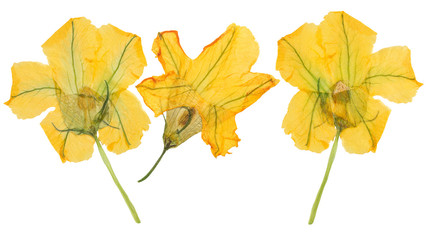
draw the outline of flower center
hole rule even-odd
[[[84,87],[76,94],[61,94],[59,97],[60,108],[63,116],[64,122],[68,129],[73,129],[78,131],[94,133],[96,131],[108,125],[111,119],[110,102],[103,109],[103,105],[106,100],[89,87]]]
[[[342,82],[344,81],[338,81],[334,87],[334,89],[332,93],[332,96],[335,103],[345,103],[349,102],[350,98],[350,92],[349,94],[350,89],[347,85]]]
[[[349,127],[353,125],[350,121],[351,120],[348,111],[347,105],[349,104],[350,100],[350,88],[342,81],[338,81],[334,87],[332,93],[332,97],[333,101],[332,110],[334,118],[334,123],[337,128],[344,129]]]
[[[95,92],[91,89],[87,87],[84,87],[80,92],[78,95],[78,101],[77,99],[78,106],[80,109],[85,110],[93,110],[98,105],[99,101],[96,96],[95,98]]]

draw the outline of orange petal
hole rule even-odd
[[[153,44],[152,50],[156,55],[158,59],[162,65],[164,69],[165,73],[169,73],[170,71],[174,71],[178,76],[182,76],[186,75],[186,73],[192,61],[184,52],[180,44],[179,37],[177,31],[167,31],[165,32],[159,33]]]
[[[170,74],[163,75],[159,77],[153,77],[143,80],[140,84],[136,86],[138,91],[142,96],[147,106],[155,112],[155,116],[159,116],[165,111],[184,106],[189,107],[194,107],[201,101],[201,97],[197,94],[187,82],[177,76],[174,72],[170,72]]]
[[[212,154],[216,157],[220,155],[225,156],[230,148],[237,147],[240,140],[235,132],[237,128],[235,120],[235,113],[228,111],[222,111],[219,107],[214,106],[208,110],[204,115],[202,133],[202,137],[205,142],[211,146]]]
[[[137,87],[145,102],[154,112],[156,117],[165,111],[183,107],[190,112],[196,110],[201,118],[203,140],[212,147],[212,151],[215,156],[227,154],[230,148],[237,145],[239,139],[235,133],[236,127],[234,116],[252,104],[269,89],[277,84],[278,80],[269,75],[249,72],[251,67],[255,62],[259,53],[259,48],[251,32],[247,28],[231,24],[219,38],[204,48],[203,52],[193,61],[188,58],[181,48],[176,32],[165,32],[159,35],[155,40],[153,49],[166,71],[165,75],[146,79]],[[199,118],[195,117],[191,129],[182,136],[172,136],[169,130],[174,130],[178,124],[166,128],[169,132],[163,134],[176,146],[200,130]],[[175,116],[180,118],[189,115],[177,110]],[[173,120],[170,113],[168,121],[174,123],[181,123],[181,119]]]
[[[232,75],[224,79],[223,85],[214,85],[205,91],[203,97],[205,99],[210,99],[212,104],[200,104],[195,107],[201,115],[203,121],[202,134],[203,139],[206,143],[211,145],[211,149],[214,156],[225,155],[231,147],[237,146],[239,139],[235,132],[237,128],[235,121],[235,115],[248,107],[255,102],[267,91],[278,83],[278,80],[267,74],[253,73],[247,73],[240,76]]]
[[[221,82],[225,83],[225,78],[233,74],[241,74],[250,71],[251,66],[255,63],[259,54],[259,47],[250,30],[244,27],[231,24],[221,36],[213,42],[205,47],[203,51],[192,63],[192,67],[188,72],[186,77],[196,91],[200,93],[211,86],[215,82]]]

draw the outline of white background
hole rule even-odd
[[[429,106],[429,92],[424,84],[411,104],[395,104],[384,101],[392,110],[376,154],[347,154],[340,145],[314,225],[307,225],[311,207],[325,171],[329,150],[319,154],[298,150],[289,136],[284,134],[281,126],[289,101],[298,90],[282,80],[277,86],[265,94],[259,101],[237,116],[238,134],[242,140],[237,148],[231,149],[232,154],[215,159],[199,133],[177,149],[170,150],[151,177],[143,183],[135,182],[150,169],[162,150],[163,121],[161,117],[155,119],[151,110],[144,106],[153,123],[143,137],[141,147],[119,155],[107,153],[120,180],[139,213],[142,223],[136,225],[96,150],[89,161],[62,164],[39,124],[48,112],[30,120],[18,120],[6,105],[0,105],[0,239],[252,239],[429,239],[429,233]],[[143,49],[148,62],[141,79],[163,73],[161,66],[151,51],[152,42],[158,31],[178,30],[183,48],[190,57],[194,58],[233,22],[246,26],[252,31],[260,46],[260,56],[252,71],[272,74],[280,80],[280,74],[274,69],[277,53],[277,40],[295,30],[305,22],[319,23],[329,11],[343,10],[379,33],[374,50],[397,45],[406,45],[412,50],[412,62],[418,81],[427,84],[428,73],[429,15],[423,1],[305,1],[208,1],[103,1],[75,1],[11,1],[3,2],[0,11],[0,102],[8,101],[12,82],[10,68],[14,62],[27,61],[47,62],[40,46],[71,17],[85,16],[97,26],[109,23],[142,37]],[[133,85],[129,90],[138,94]]]

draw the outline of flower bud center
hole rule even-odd
[[[350,88],[345,84],[342,81],[338,81],[336,84],[332,93],[332,96],[335,103],[345,103],[349,102],[350,98],[350,93],[349,95]]]
[[[100,101],[95,97],[95,92],[91,89],[87,87],[84,87],[80,92],[78,95],[78,107],[83,110],[89,110],[89,111],[93,109],[98,105],[100,105]]]

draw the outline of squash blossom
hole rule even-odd
[[[313,223],[321,196],[334,160],[339,138],[341,138],[343,146],[347,152],[361,154],[371,151],[375,152],[391,110],[379,100],[372,98],[377,95],[397,103],[403,103],[410,102],[418,89],[422,84],[416,81],[410,58],[410,51],[406,46],[389,47],[372,54],[372,49],[376,39],[376,33],[357,20],[343,12],[331,12],[325,18],[323,22],[318,26],[314,24],[305,24],[291,34],[284,37],[278,41],[278,49],[277,68],[285,80],[301,90],[292,99],[283,122],[283,127],[286,134],[291,134],[296,146],[300,149],[313,151],[319,153],[328,148],[330,141],[334,139],[333,145],[324,179],[318,193],[312,209],[309,224]]]
[[[49,65],[36,62],[25,62],[15,63],[12,68],[12,74],[13,82],[10,100],[6,103],[19,118],[23,119],[36,117],[50,107],[55,107],[40,124],[63,162],[77,162],[89,159],[92,155],[94,143],[96,143],[101,156],[112,177],[128,206],[136,222],[140,222],[137,214],[127,195],[119,183],[114,173],[100,142],[106,144],[108,150],[118,154],[139,146],[143,131],[148,129],[149,120],[140,103],[134,95],[126,89],[140,77],[146,62],[141,46],[141,39],[136,35],[124,32],[111,25],[105,25],[100,28],[95,28],[86,18],[75,18],[70,20],[42,45],[44,52],[48,59]]]
[[[164,135],[163,133],[164,148],[160,157],[148,174],[138,182],[145,180],[153,171],[167,150],[178,146],[197,133],[202,132],[202,138],[211,148],[212,154],[216,157],[220,155],[225,156],[230,148],[238,145],[239,139],[235,132],[236,128],[235,115],[250,106],[268,90],[277,84],[278,80],[267,74],[255,73],[250,72],[251,66],[255,63],[259,53],[259,47],[252,34],[247,28],[231,24],[219,38],[204,48],[203,52],[194,60],[190,59],[184,52],[180,45],[177,31],[168,31],[160,33],[154,41],[152,49],[163,67],[165,74],[161,76],[145,79],[137,87],[147,106],[153,110],[157,117],[166,111]]]

